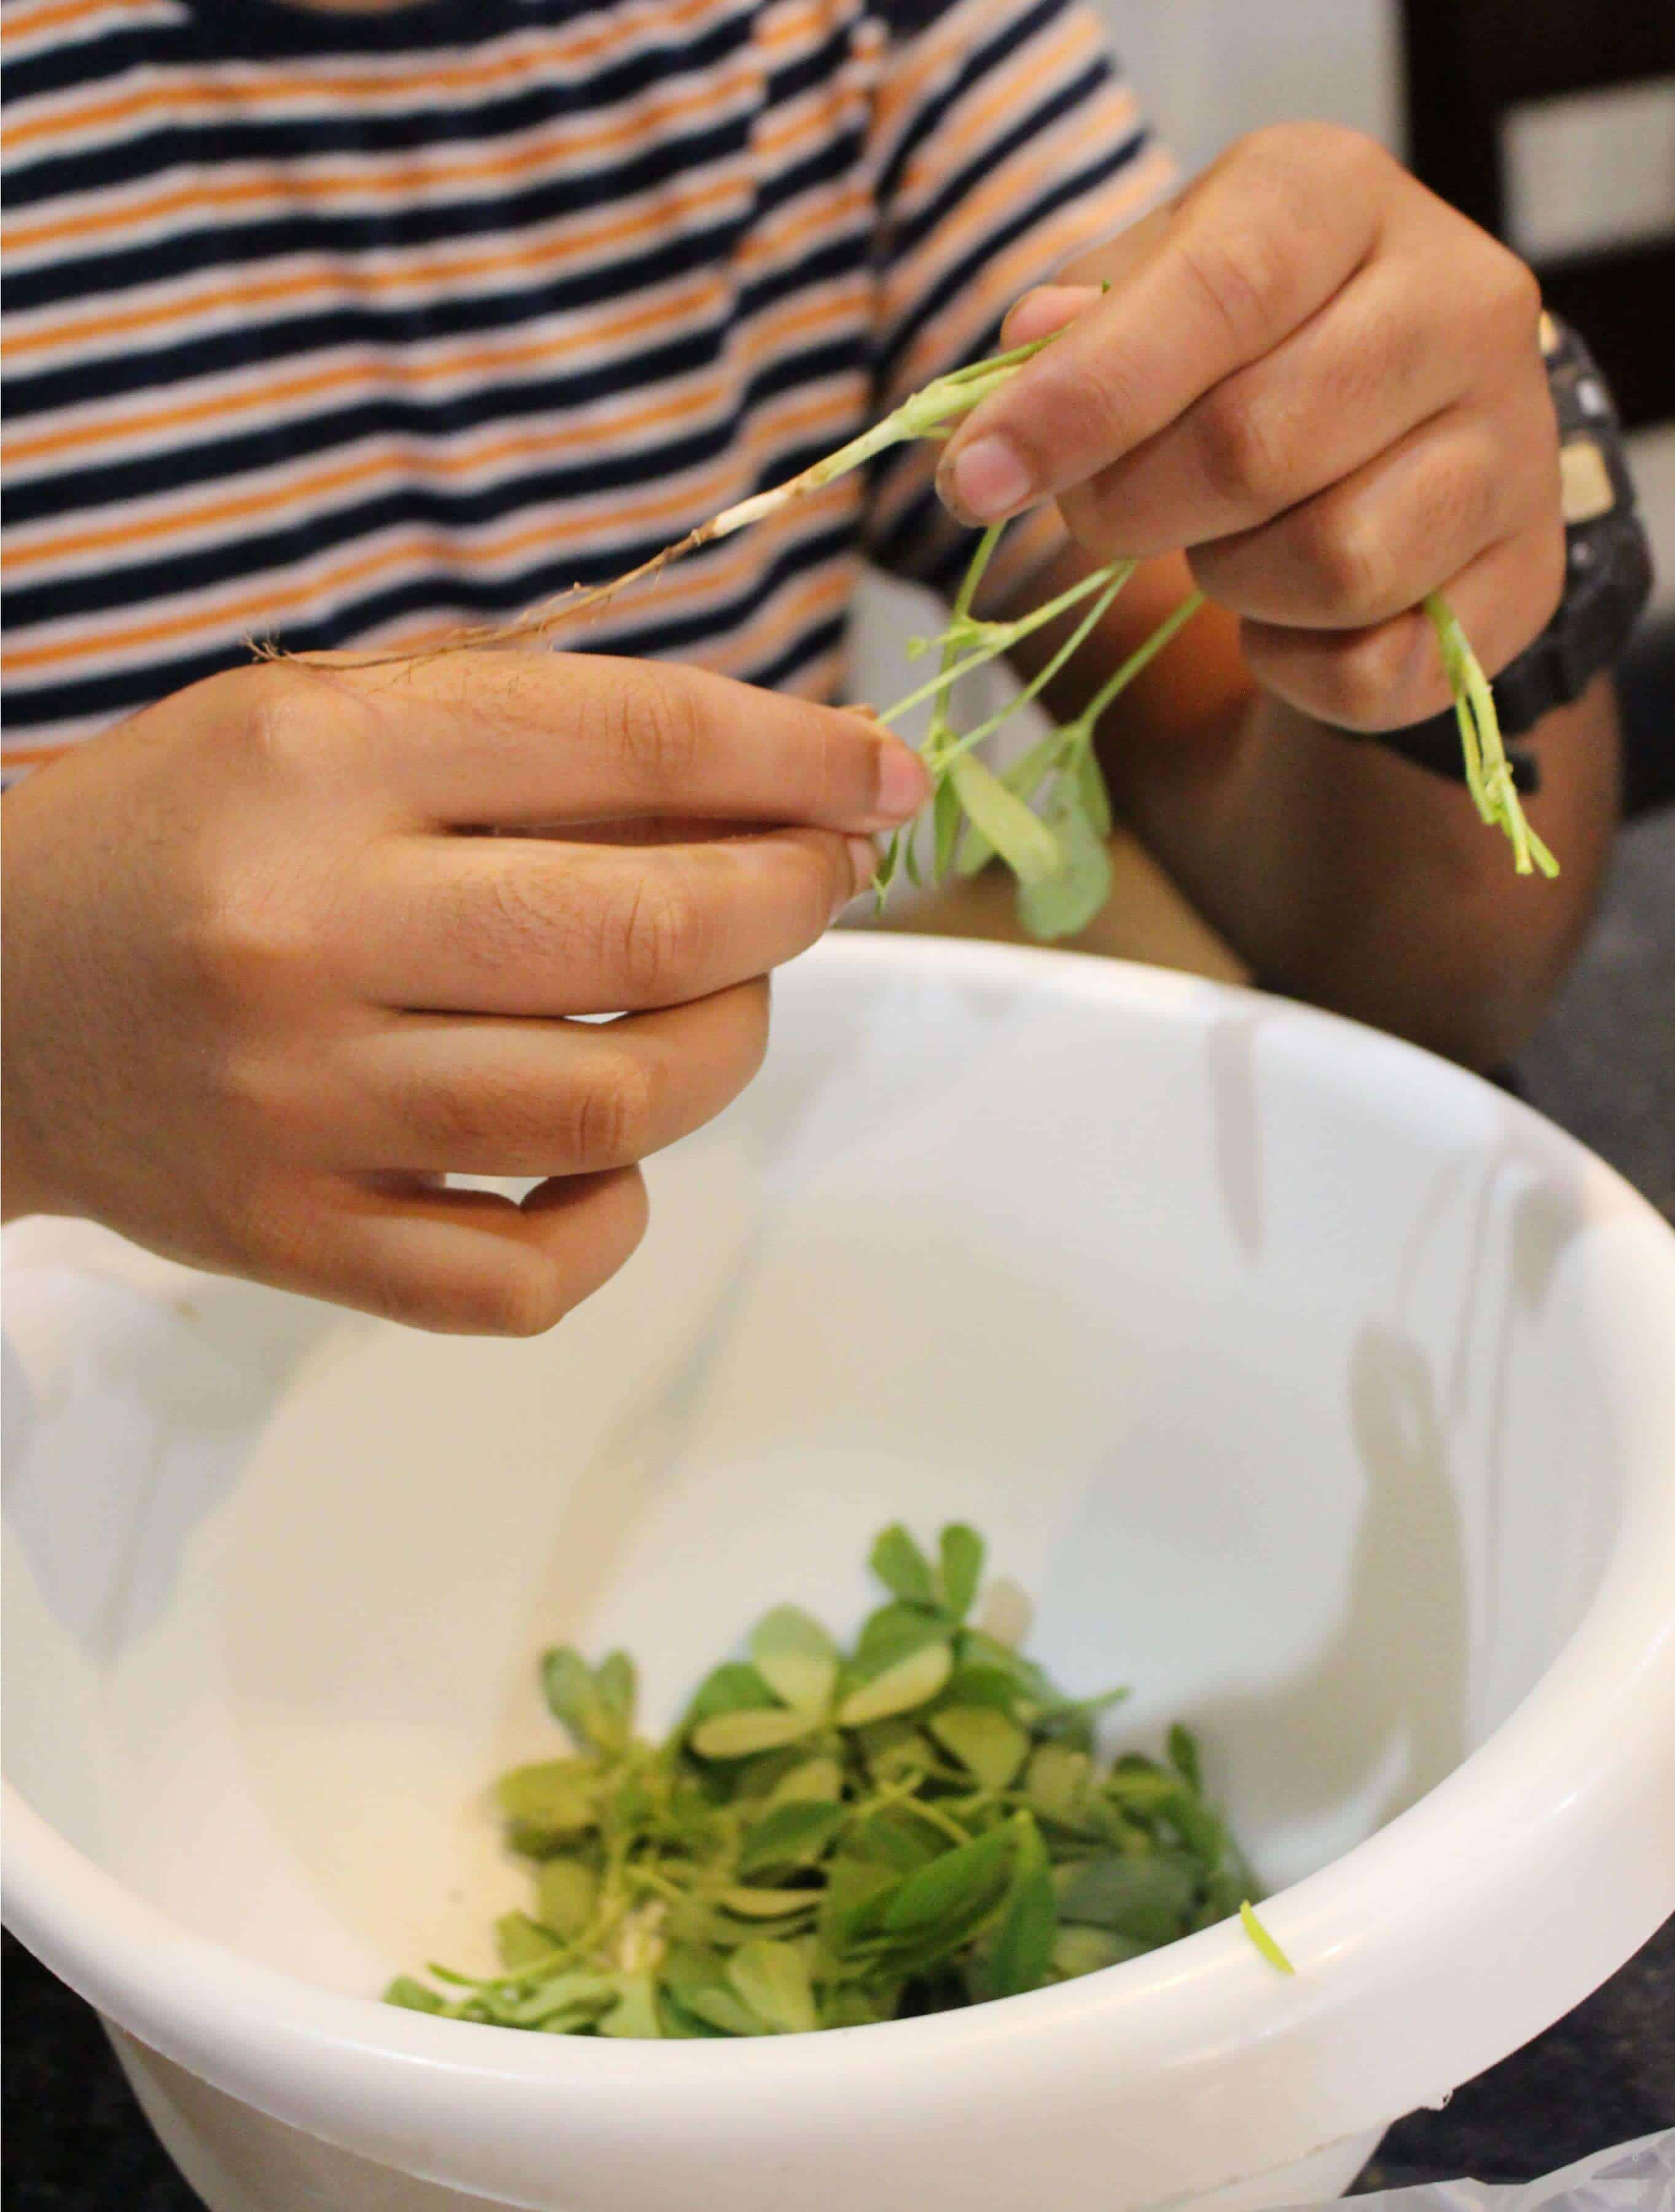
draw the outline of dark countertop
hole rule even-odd
[[[1607,2146],[1675,2124],[1675,1919],[1634,1960],[1563,2021],[1458,2093],[1444,2112],[1415,2114],[1392,2128],[1360,2186],[1387,2187],[1468,2173],[1489,2181],[1533,2179]],[[1587,951],[1519,1073],[1531,1102],[1591,1144],[1675,1219],[1675,808],[1666,808],[1624,833],[1602,914]],[[4,1948],[6,2212],[202,2212],[149,2134],[90,2011],[8,1936]]]

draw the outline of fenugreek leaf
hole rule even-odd
[[[953,1663],[951,1649],[946,1639],[929,1644],[878,1673],[850,1692],[838,1705],[837,1717],[843,1727],[852,1728],[915,1710],[934,1698],[950,1676]]]
[[[868,1559],[874,1574],[898,1597],[914,1605],[929,1607],[935,1601],[930,1564],[904,1525],[898,1522],[883,1530],[874,1542]]]
[[[997,1997],[1022,1993],[1040,1986],[1049,1976],[1057,1926],[1057,1903],[1047,1852],[1038,1827],[1026,1812],[1013,1822],[1014,1863],[1005,1907],[987,1951],[985,1977],[990,1994]]]
[[[985,1787],[998,1791],[1008,1788],[1030,1751],[1027,1733],[1003,1713],[983,1705],[945,1706],[929,1717],[927,1725],[931,1734]]]
[[[937,1596],[943,1609],[957,1622],[964,1622],[974,1602],[981,1577],[984,1548],[982,1539],[972,1528],[962,1523],[950,1523],[941,1530],[936,1576]]]
[[[738,1871],[746,1876],[775,1869],[786,1869],[818,1861],[850,1816],[841,1805],[812,1800],[784,1802],[774,1807],[746,1831],[739,1855]]]
[[[772,2032],[804,2033],[816,2029],[819,2024],[811,1979],[804,1954],[798,1946],[786,1942],[757,1939],[744,1945],[728,1960],[725,1974],[734,1992]]]
[[[690,1733],[691,1748],[704,1759],[728,1760],[739,1759],[802,1739],[818,1724],[818,1717],[784,1707],[735,1710],[719,1713],[702,1722]]]
[[[819,1716],[825,1711],[836,1683],[839,1662],[837,1646],[821,1625],[796,1607],[777,1607],[759,1622],[751,1638],[751,1658],[758,1672],[785,1705],[800,1712]]]

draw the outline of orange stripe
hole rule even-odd
[[[709,112],[758,77],[759,71],[749,67],[698,91],[636,111],[624,121],[542,140],[515,155],[464,161],[451,165],[319,173],[285,173],[217,185],[200,183],[173,189],[144,201],[33,224],[11,222],[3,227],[6,247],[13,252],[149,223],[181,212],[236,208],[265,204],[278,212],[296,201],[327,201],[338,197],[375,202],[399,200],[426,186],[510,180],[556,163],[625,146],[692,112]]]
[[[3,764],[8,768],[16,765],[45,765],[60,757],[71,749],[72,743],[18,744],[8,740],[3,746]]]
[[[264,101],[337,97],[350,100],[386,94],[402,96],[477,88],[529,74],[550,59],[568,64],[624,45],[636,25],[614,22],[563,43],[477,63],[443,66],[425,61],[410,77],[375,74],[288,76],[264,70],[251,83]],[[12,147],[87,130],[110,128],[159,109],[186,110],[194,92],[204,104],[237,102],[247,88],[208,76],[193,86],[171,81],[12,124],[6,135]],[[655,20],[660,33],[681,26],[714,9],[717,0],[668,0],[668,7],[646,12],[645,21]]]
[[[15,9],[9,15],[0,15],[0,41],[21,40],[45,30],[60,28],[104,12],[108,0],[49,0],[49,3],[32,9]]]
[[[228,628],[271,624],[276,617],[345,586],[366,583],[418,557],[448,558],[449,548],[439,532],[412,533],[403,542],[340,562],[322,575],[287,586],[275,586],[214,606],[87,636],[9,650],[3,658],[5,669],[19,672],[167,642],[216,625]],[[700,481],[660,499],[618,508],[612,521],[641,525],[689,517],[696,503],[704,514],[712,510],[717,494],[700,493],[702,486],[731,487],[745,473],[753,474],[764,437],[755,434],[716,463]],[[599,528],[598,518],[579,516],[555,520],[548,517],[472,545],[472,557],[479,562],[582,537]],[[771,426],[777,436],[801,435],[848,418],[848,410],[827,399],[789,414]]]
[[[230,521],[247,521],[395,473],[400,465],[387,450],[325,468],[259,492],[231,495],[146,520],[70,532],[8,547],[5,563],[11,572],[94,552],[110,552]],[[568,449],[584,447],[714,410],[726,396],[725,384],[712,381],[695,392],[637,409],[601,425],[598,421],[567,423],[545,431],[510,434],[462,450],[433,449],[423,454],[423,469],[432,476],[460,477],[505,459],[547,458]],[[749,325],[741,358],[728,361],[726,370],[736,378],[771,344],[782,345],[811,328],[842,320],[855,310],[853,290]]]
[[[345,266],[329,272],[308,270],[250,284],[228,284],[173,302],[67,323],[8,337],[13,356],[134,333],[229,307],[244,312],[279,301],[340,296],[343,293],[375,295],[424,284],[442,288],[464,278],[555,266],[595,249],[656,233],[675,219],[738,196],[738,181],[725,178],[647,211],[576,226],[566,236],[538,248],[529,244],[378,270]]]
[[[419,362],[395,353],[369,367],[364,361],[253,386],[243,391],[23,437],[9,434],[4,445],[5,459],[12,466],[121,438],[155,433],[251,410],[270,410],[280,403],[383,379],[411,389],[459,375],[475,375],[559,358],[579,344],[613,339],[701,312],[725,296],[721,281],[708,276],[681,293],[590,324],[570,338],[546,337],[446,354]]]

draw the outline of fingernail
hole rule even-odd
[[[925,772],[917,756],[896,739],[886,740],[879,751],[878,811],[892,822],[904,820],[917,811],[928,795]]]
[[[1102,295],[1099,285],[1046,284],[1025,295],[1007,318],[1002,343],[1008,345],[1028,343],[1059,330],[1099,301]]]
[[[846,840],[854,872],[854,890],[839,899],[836,911],[841,911],[853,897],[865,891],[874,881],[879,864],[878,852],[872,841],[865,837],[853,836]]]
[[[944,498],[959,519],[972,523],[990,523],[999,520],[1027,502],[1034,489],[1032,476],[1010,441],[999,434],[987,434],[962,448],[942,471],[941,486]]]

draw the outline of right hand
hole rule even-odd
[[[872,834],[907,819],[924,797],[923,773],[906,747],[863,719],[677,666],[584,656],[475,653],[375,667],[317,660],[233,671],[174,696],[40,773],[6,798],[5,1212],[85,1215],[174,1257],[441,1329],[527,1334],[549,1327],[620,1267],[643,1234],[646,1200],[636,1162],[713,1116],[756,1072],[766,1042],[767,971],[805,949],[873,876]],[[523,1201],[446,1186],[448,1173],[545,1178]],[[541,836],[462,836],[484,825]],[[564,1017],[620,1012],[607,1027]]]

